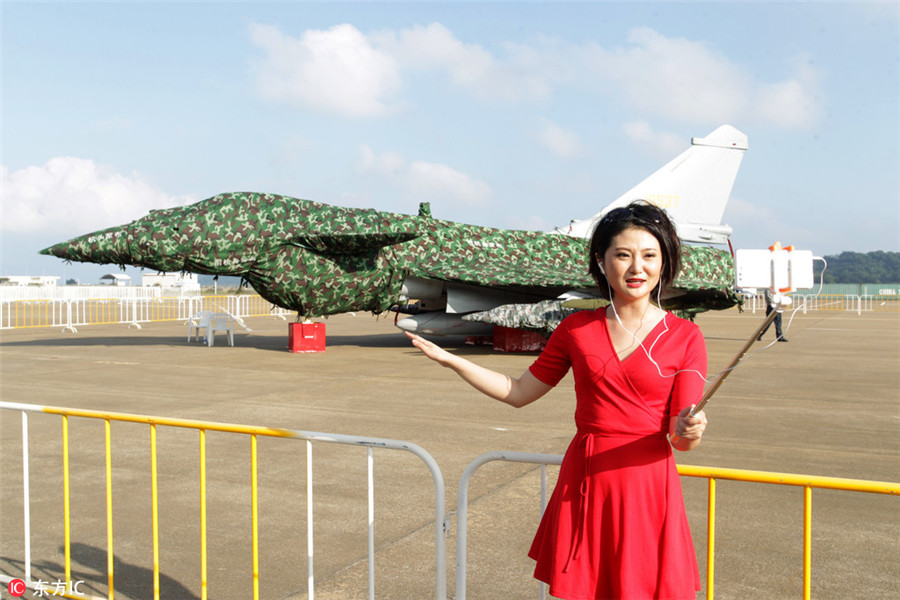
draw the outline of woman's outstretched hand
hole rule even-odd
[[[448,364],[454,355],[448,352],[436,344],[425,339],[418,335],[409,332],[405,332],[412,342],[413,345],[424,353],[427,357],[444,366],[448,366]]]

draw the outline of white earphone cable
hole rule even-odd
[[[706,383],[710,383],[717,377],[722,374],[735,369],[745,360],[756,353],[770,348],[776,343],[777,339],[767,345],[757,349],[743,357],[738,363],[727,369],[721,371],[708,378],[701,372],[695,369],[686,369],[678,370],[669,375],[663,374],[661,367],[653,357],[652,352],[656,344],[664,335],[670,331],[667,320],[669,312],[664,310],[663,323],[666,329],[659,334],[648,349],[637,335],[625,326],[620,317],[613,301],[613,293],[607,277],[606,281],[609,292],[610,303],[616,320],[623,330],[633,337],[647,357],[656,368],[660,376],[664,378],[672,378],[683,372],[695,373]],[[797,312],[806,306],[809,297],[804,297],[803,303],[793,310],[783,333],[787,332],[790,328]],[[824,285],[824,272],[827,268],[827,262],[822,257],[813,257],[826,263],[820,276],[820,282],[819,289],[812,295],[813,299],[819,296]],[[661,308],[661,285],[657,285],[657,306]],[[602,273],[606,276],[604,269],[598,259],[598,265]]]

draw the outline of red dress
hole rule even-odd
[[[701,584],[673,453],[667,439],[669,419],[701,398],[705,379],[707,363],[705,344],[698,326],[668,313],[643,341],[664,377],[640,347],[620,362],[607,329],[605,309],[578,312],[562,322],[530,370],[542,382],[555,386],[572,368],[577,402],[575,417],[577,431],[562,462],[558,480],[528,555],[537,561],[534,577],[549,584],[552,595],[569,600],[622,599],[636,600],[657,599],[679,600],[694,599]]]

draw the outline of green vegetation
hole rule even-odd
[[[865,253],[846,251],[837,255],[824,257],[828,264],[824,277],[824,283],[895,283],[900,282],[900,252],[876,251]],[[823,266],[821,262],[816,261],[814,265],[815,278],[818,282]]]

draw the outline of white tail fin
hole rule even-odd
[[[743,155],[748,147],[748,137],[731,125],[722,125],[705,138],[692,138],[692,146],[589,219],[573,222],[568,227],[558,228],[553,232],[579,237],[590,237],[594,223],[610,210],[627,204],[635,199],[642,199],[665,209],[675,223],[682,241],[721,244],[726,244],[733,229],[721,222]]]

